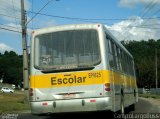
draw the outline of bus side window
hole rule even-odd
[[[114,60],[114,69],[117,70],[118,70],[118,66],[117,55],[116,45],[112,42],[112,47]]]
[[[132,76],[135,76],[135,73],[134,70],[135,72],[134,67],[134,62],[132,58],[131,64],[132,72]]]
[[[129,73],[131,76],[131,59],[132,58],[128,57],[129,69]]]
[[[132,75],[132,69],[131,60],[132,60],[129,56],[129,60],[130,68],[130,75]]]
[[[128,56],[126,54],[125,56],[126,68],[126,73],[129,74],[129,67]]]
[[[124,53],[121,49],[121,58],[122,68],[122,72],[124,72],[124,59],[123,55]]]
[[[119,51],[119,47],[116,45],[115,44],[116,48],[116,57],[117,69],[118,70],[120,71],[121,70],[120,66],[120,62]]]
[[[109,62],[110,68],[114,68],[114,63],[113,54],[112,47],[112,43],[110,39],[108,39],[108,50]]]
[[[130,59],[131,61],[130,57],[127,57],[128,63],[128,72],[131,76],[131,64]]]
[[[123,71],[125,73],[127,73],[127,66],[126,57],[126,53],[124,51],[122,54],[123,65],[122,63]]]
[[[118,56],[119,68],[120,71],[122,71],[122,67],[121,56],[121,49],[119,47],[117,48],[118,52],[117,50]]]

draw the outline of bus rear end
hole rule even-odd
[[[33,114],[48,113],[73,112],[93,111],[104,110],[111,110],[112,106],[110,95],[110,86],[109,73],[107,70],[103,70],[106,68],[104,64],[103,58],[104,56],[101,51],[104,44],[100,41],[103,36],[100,30],[102,30],[102,25],[83,25],[77,26],[71,25],[73,26],[61,27],[50,28],[42,30],[35,31],[33,35],[31,57],[31,68],[30,91],[30,95],[31,109]]]

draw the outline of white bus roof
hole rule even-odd
[[[95,24],[76,24],[62,25],[55,26],[43,28],[34,30],[33,32],[36,34],[40,34],[47,33],[54,31],[55,33],[55,31],[70,30],[82,29],[86,29],[99,28],[96,26],[101,25],[103,24],[97,24],[99,23]]]

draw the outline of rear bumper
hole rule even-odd
[[[78,112],[93,111],[110,110],[112,110],[112,106],[111,99],[110,97],[105,97],[101,98],[95,98],[79,99],[62,100],[53,101],[49,101],[35,102],[31,102],[31,112],[34,114],[49,113],[53,113],[70,112]]]

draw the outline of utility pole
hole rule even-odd
[[[158,87],[157,74],[157,47],[155,50],[155,68],[156,72],[154,73],[156,73],[155,77],[156,83],[156,91]]]
[[[25,99],[24,97],[24,102],[28,102],[29,98],[29,79],[28,64],[28,52],[27,45],[26,28],[27,30],[26,24],[27,20],[26,22],[26,17],[24,7],[24,0],[21,0],[21,17],[22,33],[22,42],[23,58],[23,84]]]

